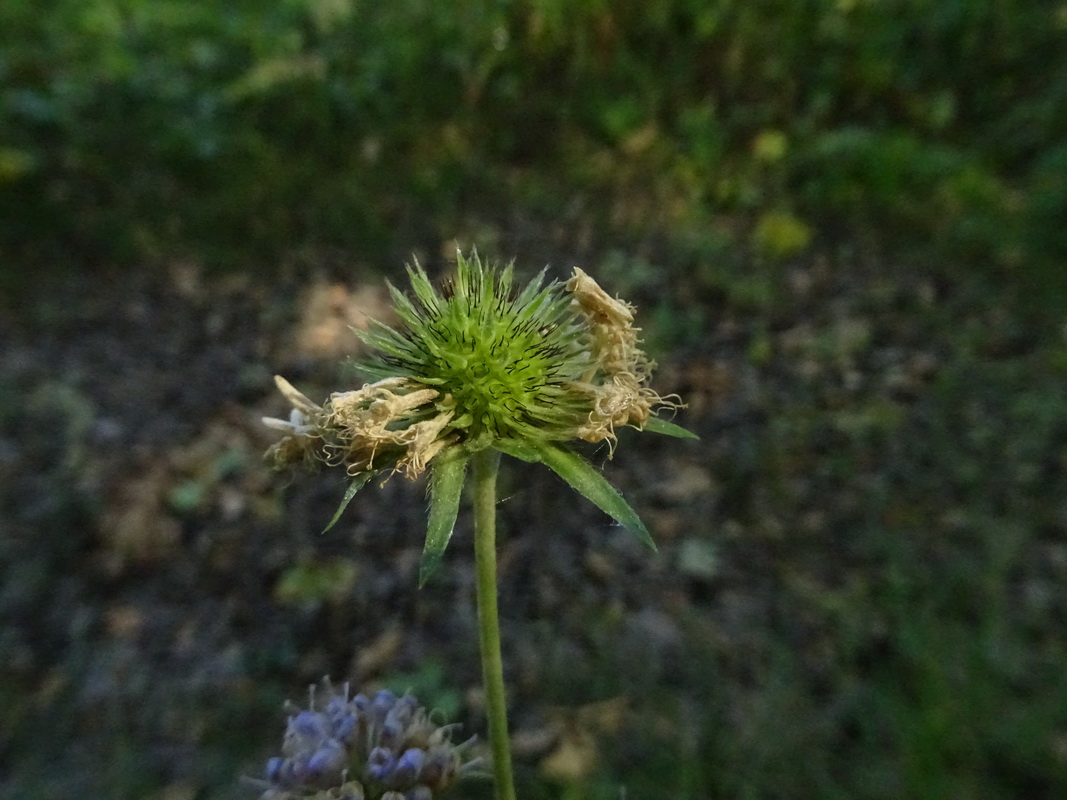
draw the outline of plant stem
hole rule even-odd
[[[475,555],[477,579],[477,599],[481,657],[497,800],[515,800],[515,793],[508,733],[508,725],[498,617],[495,530],[496,514],[496,480],[500,458],[500,453],[490,448],[472,455],[474,487]]]

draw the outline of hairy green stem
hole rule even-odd
[[[495,538],[496,507],[496,480],[500,458],[500,453],[492,449],[486,449],[472,456],[474,496],[475,534],[475,554],[477,581],[477,598],[481,657],[497,800],[516,800],[510,751],[505,690],[503,675],[497,601],[496,550]]]

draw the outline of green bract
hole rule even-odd
[[[631,306],[609,296],[579,268],[566,284],[544,282],[543,274],[516,292],[510,265],[500,271],[459,255],[455,277],[436,289],[420,267],[409,268],[410,296],[389,286],[400,325],[395,328],[378,322],[358,334],[373,354],[355,366],[371,382],[356,390],[335,393],[320,407],[278,376],[275,382],[294,408],[289,420],[265,419],[266,424],[286,434],[266,454],[275,467],[314,460],[344,467],[353,479],[331,526],[357,490],[386,469],[414,478],[429,468],[429,523],[421,579],[425,580],[438,562],[452,534],[470,455],[491,448],[529,462],[542,462],[585,497],[654,547],[646,528],[627,503],[590,464],[563,443],[574,439],[615,444],[615,427],[628,426],[676,436],[696,437],[678,426],[653,416],[658,409],[681,407],[675,398],[662,398],[646,385],[653,365],[640,349]]]

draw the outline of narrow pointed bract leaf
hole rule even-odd
[[[699,436],[680,426],[654,416],[650,416],[643,426],[642,430],[680,438],[699,440]]]
[[[374,471],[369,471],[359,474],[351,481],[340,504],[329,522],[321,533],[326,533],[337,523],[347,506],[358,491],[369,482],[375,473]]]
[[[435,459],[430,464],[429,513],[426,539],[420,569],[419,583],[420,589],[436,569],[450,540],[456,522],[465,475],[465,470],[469,457],[461,455]]]
[[[636,513],[613,486],[590,464],[577,454],[556,445],[545,443],[536,445],[542,461],[573,488],[622,525],[636,535],[654,551],[657,549],[652,537]]]
[[[541,461],[541,456],[538,450],[529,444],[517,439],[501,439],[493,445],[496,449],[505,454],[529,463],[535,463]]]
[[[407,271],[412,289],[415,295],[424,308],[435,315],[440,315],[440,304],[441,300],[440,296],[433,286],[428,277],[416,261],[414,267],[408,267]]]

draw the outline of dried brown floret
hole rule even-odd
[[[650,371],[651,365],[638,347],[638,328],[633,327],[633,306],[610,296],[589,275],[575,266],[573,276],[566,284],[566,289],[571,292],[584,314],[588,317],[592,334],[592,349],[596,368],[609,375],[625,372],[633,372],[642,378]]]
[[[283,438],[270,447],[264,457],[274,468],[282,468],[290,465],[313,462],[323,443],[320,426],[324,410],[300,392],[281,376],[275,376],[275,385],[293,407],[288,420],[265,416],[262,420],[266,426],[284,433]]]
[[[453,418],[453,412],[447,410],[428,420],[416,423],[404,431],[408,452],[397,462],[396,471],[402,470],[409,479],[413,479],[423,472],[435,455],[449,443],[449,437],[441,438],[440,434]]]
[[[585,441],[596,442],[607,440],[612,449],[616,440],[615,427],[627,425],[641,429],[657,406],[682,407],[674,397],[662,397],[644,384],[654,365],[639,347],[638,328],[633,327],[633,306],[608,295],[589,275],[575,267],[573,276],[566,285],[590,323],[595,364],[583,381],[573,385],[590,396],[592,407],[587,419],[578,427],[576,435]]]

